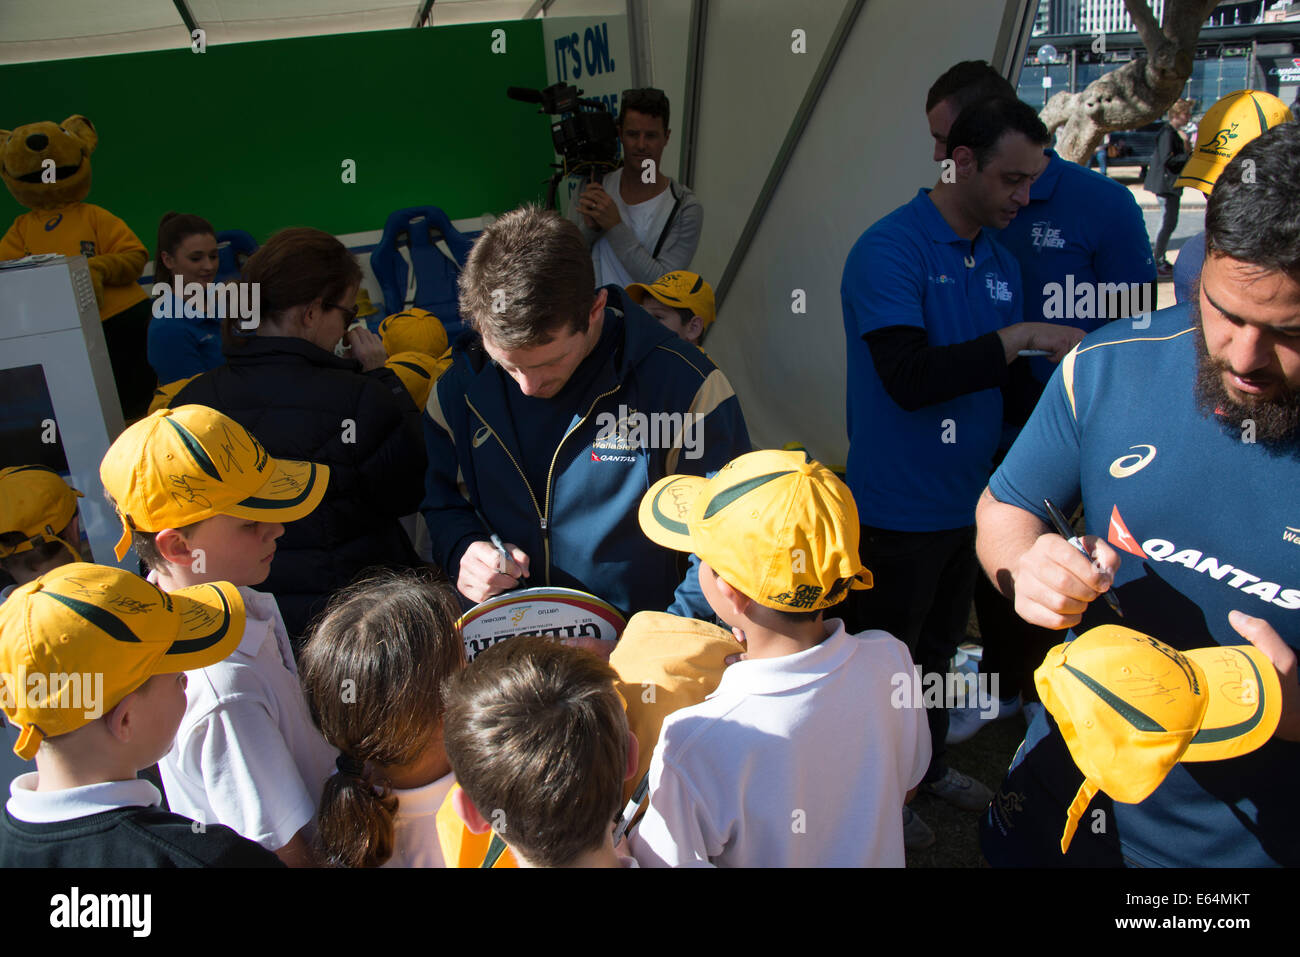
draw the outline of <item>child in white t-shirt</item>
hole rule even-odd
[[[336,773],[325,781],[317,819],[317,855],[324,864],[353,867],[444,867],[434,819],[455,780],[442,740],[443,681],[465,667],[465,646],[455,626],[460,611],[453,587],[419,572],[386,572],[351,586],[335,596],[302,651],[301,662],[304,685],[313,714],[326,739],[340,751]]]
[[[852,587],[871,587],[871,576],[858,559],[858,513],[848,488],[828,470],[799,452],[759,451],[736,458],[709,479],[686,475],[668,476],[644,495],[638,519],[655,543],[699,555],[701,588],[714,611],[746,645],[745,658],[725,669],[717,689],[701,703],[678,710],[665,720],[650,766],[650,805],[631,841],[632,854],[643,866],[904,866],[902,811],[926,771],[932,749],[923,707],[895,707],[897,682],[913,680],[913,664],[905,645],[882,630],[849,635],[840,620],[822,621],[822,610],[841,601]]]
[[[221,579],[239,587],[247,617],[238,647],[222,662],[188,674],[186,710],[172,749],[158,764],[171,810],[204,824],[221,823],[274,852],[290,866],[311,866],[312,824],[323,781],[333,770],[336,753],[313,724],[299,681],[290,643],[274,597],[252,589],[267,578],[283,524],[309,514],[323,498],[329,469],[313,463],[272,459],[256,439],[235,421],[211,409],[194,405],[158,411],[126,429],[110,448],[101,465],[102,483],[123,522],[124,532],[115,550],[120,561],[131,545],[151,571],[149,578],[164,592]]]

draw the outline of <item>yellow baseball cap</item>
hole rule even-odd
[[[451,364],[451,353],[449,348],[439,358],[420,352],[400,352],[390,356],[385,365],[395,373],[411,395],[417,407],[423,409],[437,380]]]
[[[0,558],[27,551],[48,541],[57,541],[67,547],[76,562],[82,559],[75,545],[60,538],[58,533],[64,530],[77,512],[76,498],[84,497],[81,492],[71,487],[52,469],[38,464],[0,469],[0,533],[18,532],[26,536],[26,541],[7,547],[0,544]]]
[[[203,668],[226,658],[242,641],[245,619],[243,600],[234,585],[221,582],[192,586],[165,593],[134,574],[109,566],[73,562],[16,589],[0,607],[0,703],[6,716],[22,730],[13,751],[26,761],[34,757],[42,739],[73,731],[96,719],[153,676]]]
[[[676,550],[695,553],[729,584],[760,604],[780,611],[801,612],[823,609],[841,601],[850,589],[871,588],[872,576],[859,560],[860,523],[855,503],[847,486],[827,469],[800,452],[769,450],[745,454],[730,462],[709,479],[691,475],[671,475],[659,481],[642,497],[638,516],[643,531],[653,542]]]
[[[1196,146],[1175,183],[1176,187],[1192,186],[1209,195],[1218,177],[1243,146],[1264,132],[1280,124],[1294,121],[1293,115],[1285,103],[1277,97],[1262,91],[1242,90],[1221,98],[1206,113],[1199,124]]]
[[[1272,736],[1280,718],[1282,693],[1277,674],[1267,655],[1250,645],[1224,645],[1181,652],[1147,635],[1122,626],[1110,625],[1095,627],[1072,641],[1053,647],[1033,676],[1043,704],[1055,720],[1072,757],[1086,777],[1069,809],[1060,847],[1064,854],[1089,803],[1099,790],[1122,803],[1138,803],[1148,798],[1178,761],[1211,761],[1232,758],[1255,750]]]
[[[329,467],[308,462],[272,459],[253,435],[228,416],[204,406],[190,405],[157,411],[127,428],[110,447],[99,468],[104,489],[113,497],[124,528],[114,552],[120,561],[131,545],[131,531],[159,532],[167,528],[183,527],[219,514],[266,522],[288,522],[307,516],[325,496]]]
[[[390,357],[403,352],[419,352],[436,358],[441,356],[448,350],[449,342],[445,328],[438,318],[426,310],[414,307],[384,318],[378,328],[385,350]]]
[[[672,308],[686,308],[703,319],[703,329],[707,330],[715,319],[715,302],[712,287],[697,274],[685,271],[676,271],[664,275],[651,284],[634,283],[626,287],[629,297],[639,304],[643,302],[646,293]]]

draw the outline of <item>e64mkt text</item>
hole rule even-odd
[[[1180,893],[1161,895],[1146,895],[1126,894],[1126,905],[1144,905],[1157,909],[1161,906],[1194,904],[1199,905],[1244,905],[1249,903],[1250,893],[1219,893],[1198,893],[1194,894]]]

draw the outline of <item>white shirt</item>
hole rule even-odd
[[[394,821],[394,853],[383,867],[438,868],[445,867],[436,829],[436,814],[455,782],[454,774],[449,774],[425,786],[411,789],[393,789],[391,793],[398,798],[398,806]]]
[[[30,823],[50,823],[72,820],[121,808],[135,806],[147,807],[161,805],[161,795],[153,784],[143,779],[112,781],[52,791],[37,791],[38,773],[31,772],[14,779],[10,786],[10,797],[5,807],[14,819]]]
[[[602,185],[616,205],[621,219],[634,233],[639,244],[652,252],[665,223],[673,202],[672,189],[665,188],[657,197],[629,207],[621,197],[620,183],[622,170],[614,170],[604,178]],[[634,282],[606,238],[602,236],[591,247],[597,287],[613,283],[623,287]]]
[[[273,596],[240,586],[246,610],[245,634],[236,650],[222,662],[187,673],[187,706],[172,750],[158,763],[171,811],[200,822],[223,824],[272,851],[279,849],[314,818],[326,778],[334,772],[338,751],[327,743],[311,719],[285,627]]]
[[[675,866],[707,863],[736,867],[904,866],[902,811],[906,792],[921,781],[931,757],[930,738],[924,708],[893,708],[890,696],[896,674],[912,679],[914,665],[904,644],[881,630],[849,636],[840,620],[826,621],[830,636],[815,648],[780,658],[741,661],[727,668],[716,690],[701,703],[677,711],[666,718],[650,767],[650,806],[632,838],[631,851],[643,866]]]

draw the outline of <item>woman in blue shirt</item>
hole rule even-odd
[[[208,284],[214,281],[218,270],[218,250],[215,232],[208,221],[196,215],[167,212],[160,221],[155,259],[155,282],[167,285],[155,301],[152,320],[149,327],[147,350],[148,360],[163,385],[193,376],[224,364],[220,315],[206,316],[202,304],[189,304],[185,295],[178,301],[174,292],[176,278],[180,279],[182,291],[187,284],[196,283],[203,287],[205,302]]]

